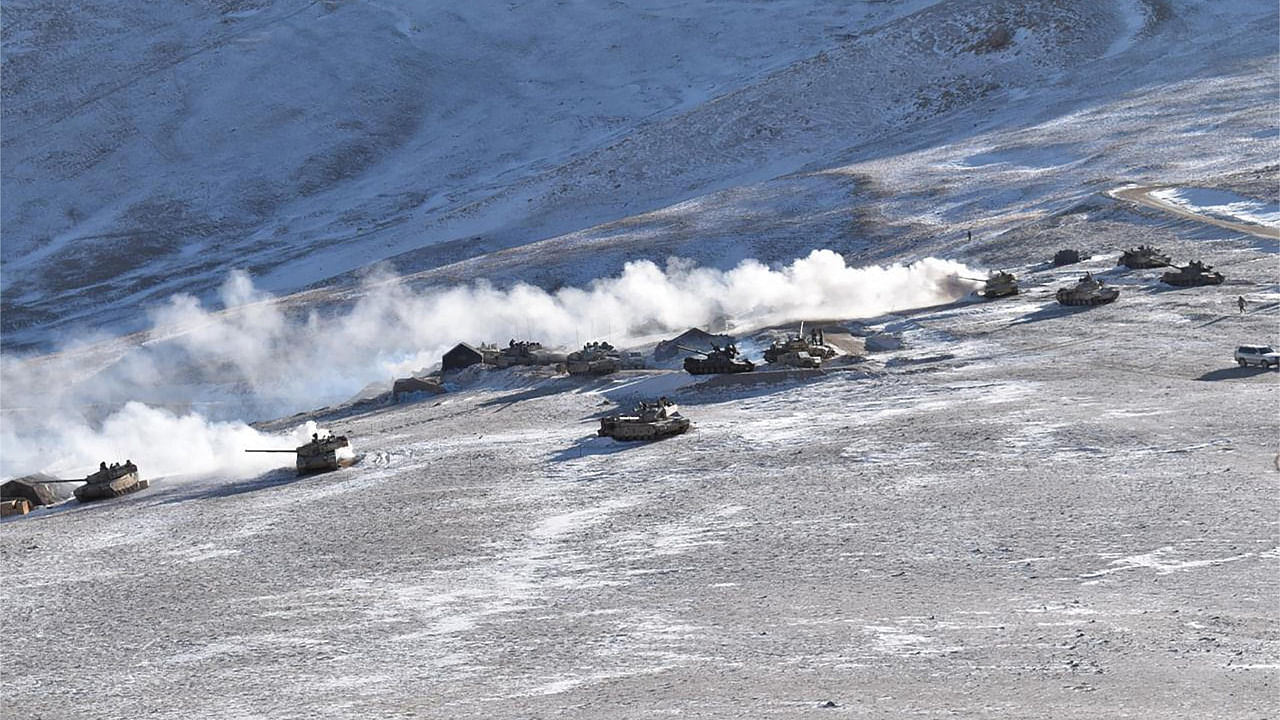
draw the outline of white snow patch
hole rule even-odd
[[[1273,228],[1280,228],[1280,200],[1264,200],[1245,197],[1226,190],[1203,188],[1175,188],[1154,189],[1149,195],[1157,199],[1194,213],[1225,220],[1260,225]]]

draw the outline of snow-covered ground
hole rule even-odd
[[[1256,224],[1273,229],[1280,228],[1280,199],[1272,198],[1267,199],[1247,198],[1230,191],[1200,188],[1167,188],[1151,192],[1151,196],[1194,213],[1220,219]]]
[[[2,84],[0,462],[6,476],[42,470],[73,478],[105,459],[135,459],[153,487],[112,503],[59,506],[0,523],[9,631],[0,647],[0,714],[15,717],[705,717],[898,716],[1227,718],[1277,715],[1280,428],[1277,373],[1234,366],[1235,344],[1280,342],[1279,11],[1273,2],[1206,0],[927,0],[844,2],[451,3],[230,0],[212,4],[6,2],[1,26]],[[692,325],[729,327],[750,351],[804,319],[899,337],[904,345],[822,373],[702,379],[664,368],[590,381],[529,371],[465,372],[440,396],[400,405],[350,400],[435,361],[452,343],[528,338],[569,345],[600,338],[643,349]],[[599,415],[665,393],[695,422],[691,433],[648,446],[594,437]],[[364,461],[337,473],[301,479],[245,446],[287,447],[316,426],[349,433]],[[1115,264],[1119,251],[1141,243],[1212,264],[1228,278],[1221,286],[1177,290]],[[1058,307],[1052,294],[1087,270],[1122,291],[1116,304],[1083,310]],[[967,294],[994,268],[1018,274],[1023,293],[987,303]],[[1078,266],[1048,267],[1060,247],[1093,255]]]
[[[286,469],[236,482],[218,474],[157,478],[152,489],[111,503],[57,508],[3,523],[4,601],[16,629],[6,638],[5,709],[25,716],[170,717],[495,717],[809,716],[830,699],[837,715],[955,714],[984,717],[1261,717],[1275,711],[1277,562],[1275,372],[1234,367],[1228,349],[1240,339],[1274,336],[1280,295],[1275,287],[1249,289],[1255,310],[1237,314],[1232,289],[1160,290],[1151,271],[1116,272],[1112,255],[1079,267],[1028,272],[1018,297],[879,318],[872,326],[901,333],[904,348],[809,380],[727,384],[662,369],[591,381],[517,370],[468,373],[448,394],[405,405],[331,409],[316,420],[351,436],[365,456],[359,466],[298,480]],[[672,395],[695,426],[688,434],[650,445],[595,438],[596,416],[658,392]],[[1087,267],[1123,289],[1118,303],[1083,311],[1059,307],[1050,292]],[[1260,265],[1241,252],[1236,277]],[[292,428],[295,417],[262,429]]]

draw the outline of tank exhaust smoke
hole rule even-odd
[[[49,470],[51,460],[66,458],[82,467],[124,453],[153,473],[173,465],[248,477],[263,470],[264,459],[240,451],[273,441],[244,424],[244,420],[274,417],[348,399],[366,386],[437,364],[443,352],[459,341],[478,342],[525,338],[567,347],[585,339],[606,339],[618,346],[645,342],[675,330],[727,321],[735,333],[811,317],[856,318],[950,302],[982,284],[962,279],[986,274],[952,261],[929,258],[907,265],[851,267],[834,251],[817,250],[778,269],[750,259],[725,272],[670,258],[663,267],[649,261],[630,262],[618,275],[550,292],[524,283],[502,290],[482,281],[470,285],[416,292],[388,271],[368,276],[356,300],[343,310],[299,312],[255,287],[246,273],[233,271],[220,291],[223,310],[205,308],[192,296],[180,295],[150,312],[153,327],[142,341],[99,337],[41,358],[0,358],[4,410],[0,414],[0,475]]]

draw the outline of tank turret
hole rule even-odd
[[[1019,292],[1016,275],[1002,271],[995,271],[985,281],[984,288],[978,292],[983,297],[991,299],[1014,295]]]
[[[1179,268],[1175,271],[1169,271],[1162,274],[1161,281],[1167,284],[1182,287],[1213,285],[1224,283],[1224,276],[1219,272],[1213,271],[1211,266],[1206,265],[1198,260],[1193,260],[1185,266]]]
[[[116,463],[109,465],[105,462],[101,463],[98,471],[84,478],[84,484],[74,489],[74,497],[82,503],[97,500],[114,498],[144,489],[149,486],[149,481],[140,478],[137,466],[127,459],[124,464]]]
[[[776,340],[762,353],[766,362],[788,365],[793,367],[812,368],[820,367],[821,361],[836,356],[836,351],[825,344],[822,330],[814,327],[806,336],[802,323],[799,335],[788,335],[784,340]]]
[[[582,349],[569,354],[566,360],[566,368],[570,375],[599,375],[611,373],[621,369],[622,361],[621,354],[610,344],[606,342],[589,342]]]
[[[755,364],[749,360],[740,356],[735,344],[731,343],[722,348],[712,343],[712,350],[704,351],[679,346],[684,350],[701,354],[705,357],[689,357],[684,360],[684,369],[691,374],[711,374],[748,372],[755,369]]]
[[[677,405],[664,397],[655,402],[640,402],[630,414],[619,414],[601,418],[597,435],[625,441],[638,440],[654,440],[672,436],[686,432],[691,425],[690,421],[679,414]]]
[[[1120,291],[1114,288],[1105,287],[1103,282],[1096,279],[1091,273],[1087,273],[1072,287],[1059,289],[1056,294],[1056,299],[1060,304],[1070,306],[1088,306],[1104,304],[1114,302],[1118,297]]]
[[[1136,248],[1132,248],[1123,252],[1119,259],[1118,264],[1123,265],[1131,269],[1143,269],[1165,267],[1171,264],[1170,257],[1164,254],[1156,247],[1144,245],[1140,245]]]

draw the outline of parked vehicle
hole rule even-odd
[[[1098,280],[1090,273],[1086,273],[1073,287],[1057,289],[1056,298],[1060,304],[1070,306],[1086,306],[1099,305],[1114,302],[1120,293],[1118,289],[1106,287],[1102,281]]]
[[[1242,345],[1236,348],[1234,355],[1236,362],[1242,367],[1253,365],[1280,369],[1280,352],[1275,351],[1272,347],[1260,345]]]

